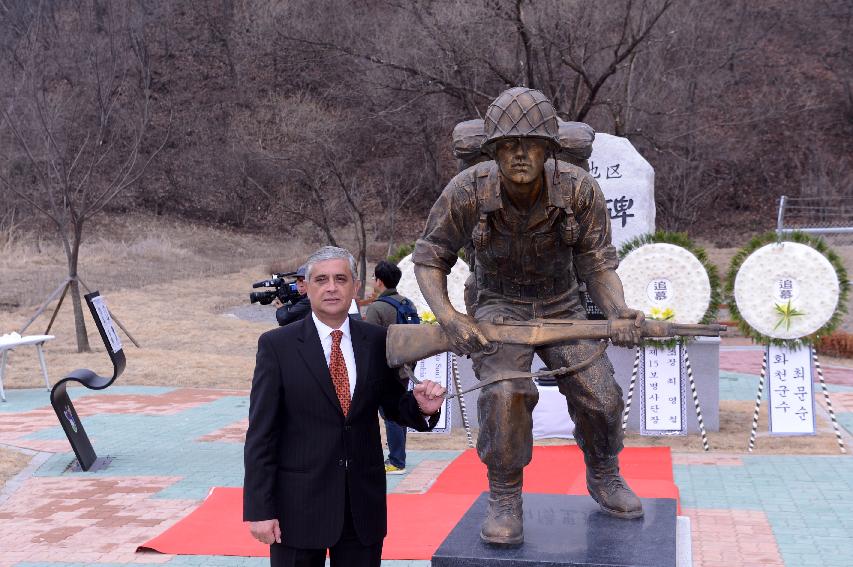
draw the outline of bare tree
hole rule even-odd
[[[330,245],[338,246],[341,238],[337,233],[352,224],[355,230],[357,263],[363,292],[366,278],[368,219],[374,191],[374,184],[368,168],[353,159],[355,141],[351,117],[310,96],[276,97],[269,99],[259,112],[247,113],[235,119],[235,128],[244,149],[241,171],[245,179],[265,197],[273,209],[282,216],[283,223],[293,225],[307,221],[316,227]]]
[[[258,192],[266,198],[272,210],[278,215],[285,215],[281,222],[283,230],[290,223],[297,224],[306,220],[322,232],[327,243],[333,246],[339,245],[334,233],[336,228],[335,218],[330,206],[332,200],[326,191],[330,177],[327,172],[319,172],[312,169],[292,168],[281,170],[289,178],[286,184],[273,173],[259,174],[259,166],[263,165],[263,160],[249,154],[241,164],[241,171],[248,183]]]
[[[383,14],[395,10],[417,25],[398,38],[390,38],[368,22],[369,14],[356,25],[325,36],[283,30],[280,36],[298,50],[327,52],[346,56],[359,63],[384,69],[400,79],[392,89],[414,91],[421,94],[442,93],[459,100],[470,114],[489,103],[500,89],[522,84],[541,90],[551,97],[559,111],[570,120],[585,121],[595,106],[601,104],[606,84],[631,68],[634,58],[651,38],[661,19],[673,4],[672,0],[626,0],[619,6],[602,10],[599,5],[579,4],[569,10],[564,2],[520,0],[495,0],[478,6],[471,2],[418,0],[410,2],[387,1]]]
[[[397,230],[397,223],[402,211],[423,186],[422,176],[412,175],[407,171],[406,166],[399,158],[391,158],[383,161],[380,166],[381,176],[377,181],[377,197],[385,214],[380,226],[387,239],[386,257],[390,257],[393,252]]]
[[[110,4],[95,4],[89,10],[43,6],[34,13],[35,20],[27,38],[32,49],[31,64],[27,70],[27,84],[13,107],[1,110],[18,150],[17,159],[7,161],[7,170],[0,173],[0,180],[7,188],[53,223],[64,248],[74,312],[78,352],[89,350],[79,284],[80,249],[86,224],[120,194],[137,182],[165,143],[169,131],[163,133],[158,146],[150,142],[153,102],[151,64],[147,45],[141,32],[118,20]]]
[[[88,132],[89,140],[74,169],[82,173],[97,135],[98,113],[76,93],[95,92],[90,53],[96,53],[107,90],[108,30],[116,40],[118,97],[105,132],[111,152],[90,175],[94,187],[107,187],[131,151],[143,86],[127,33],[112,21],[142,20],[154,99],[166,93],[175,111],[174,134],[137,186],[120,193],[111,206],[252,228],[308,227],[316,241],[342,242],[356,250],[372,232],[381,245],[369,247],[379,255],[396,241],[414,237],[429,205],[457,168],[450,150],[450,130],[458,121],[481,115],[495,95],[509,86],[529,85],[552,97],[563,119],[582,119],[597,130],[627,137],[654,166],[660,224],[735,241],[760,219],[769,219],[778,194],[797,195],[815,183],[849,192],[846,178],[835,179],[832,170],[849,171],[853,152],[853,88],[848,37],[853,5],[845,0],[777,2],[679,0],[371,0],[208,1],[195,6],[161,0],[48,2],[43,0],[0,0],[0,111],[0,170],[16,189],[47,209],[50,205],[31,162],[6,121],[7,113],[42,167],[49,144],[32,93],[42,92],[44,118],[70,165]],[[19,225],[29,229],[35,208],[0,181],[0,205],[13,208]],[[319,120],[285,114],[284,100],[321,103]],[[166,113],[152,113],[148,133],[163,131]],[[146,139],[140,146],[136,171],[156,148]],[[821,171],[795,166],[807,156]],[[406,199],[396,208],[396,195]]]
[[[356,261],[358,266],[360,283],[360,295],[363,299],[366,289],[367,265],[367,217],[369,197],[372,187],[355,176],[347,175],[333,157],[326,155],[326,162],[328,169],[333,175],[339,189],[349,207],[350,213],[355,225],[357,244],[357,254]]]

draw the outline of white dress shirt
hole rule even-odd
[[[318,319],[316,315],[312,312],[312,317],[318,333],[324,353],[327,366],[329,365],[332,345],[332,338],[331,333],[335,330],[341,330],[343,334],[340,345],[346,366],[349,383],[351,400],[354,393],[356,381],[356,367],[351,337],[350,322],[348,316],[344,321],[342,325],[337,329],[333,329]]]

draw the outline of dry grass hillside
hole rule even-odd
[[[312,248],[300,242],[203,226],[180,220],[142,215],[114,215],[100,217],[86,227],[86,236],[80,252],[80,276],[88,286],[104,290],[105,294],[123,289],[132,289],[184,279],[190,280],[196,301],[207,304],[206,295],[216,289],[220,276],[256,266],[265,266],[256,279],[262,279],[272,262],[285,265],[298,263]],[[39,305],[63,279],[67,271],[64,252],[51,231],[22,230],[8,224],[5,229],[0,226],[0,313]]]
[[[297,242],[278,243],[259,235],[244,234],[137,215],[129,218],[113,218],[94,228],[81,253],[81,277],[91,289],[100,290],[115,317],[122,322],[143,348],[137,349],[123,336],[129,363],[121,382],[132,384],[213,387],[248,387],[257,336],[270,325],[240,320],[225,313],[232,308],[247,305],[252,282],[269,277],[270,267],[296,268],[313,246]],[[17,330],[35,313],[37,307],[64,277],[64,257],[59,247],[30,237],[12,240],[6,244],[7,253],[0,260],[0,329],[5,332]],[[108,361],[94,325],[87,323],[92,353],[77,354],[71,306],[67,298],[50,332],[58,337],[45,349],[50,372],[54,376],[78,367],[102,368]],[[39,375],[36,359],[17,352],[10,359],[6,384],[10,388],[34,386],[33,377]],[[30,334],[45,331],[51,309],[28,328]]]

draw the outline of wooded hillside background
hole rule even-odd
[[[726,244],[773,224],[778,195],[850,196],[853,147],[853,64],[850,50],[852,3],[846,0],[597,0],[212,0],[208,1],[0,0],[0,223],[53,221],[72,241],[87,219],[98,212],[136,210],[281,234],[310,228],[321,241],[335,242],[344,227],[360,241],[397,243],[413,238],[436,195],[456,171],[449,135],[456,122],[481,115],[491,100],[507,86],[529,85],[552,97],[563,119],[585,121],[599,131],[628,137],[655,168],[659,227],[682,230]]]

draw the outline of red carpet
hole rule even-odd
[[[465,452],[452,462],[425,494],[388,494],[389,532],[384,544],[383,559],[430,559],[433,553],[480,493],[488,490],[484,468],[473,449]],[[162,534],[140,546],[139,550],[152,550],[169,554],[241,556],[268,556],[268,548],[252,539],[247,526],[240,521],[242,509],[242,488],[215,487],[200,507]],[[524,492],[586,495],[583,456],[577,446],[535,446],[531,464],[525,468]],[[627,448],[620,454],[620,464],[626,480],[641,498],[678,498],[678,491],[673,481],[671,457],[668,447],[654,448]]]
[[[417,559],[428,560],[480,494],[444,494],[431,492],[426,494],[388,494],[388,534],[384,542],[382,558],[390,560]]]
[[[151,550],[169,554],[196,555],[252,556],[269,556],[269,547],[260,543],[249,534],[248,524],[242,523],[242,488],[222,487],[214,487],[200,506],[165,532],[142,545],[137,550]]]

